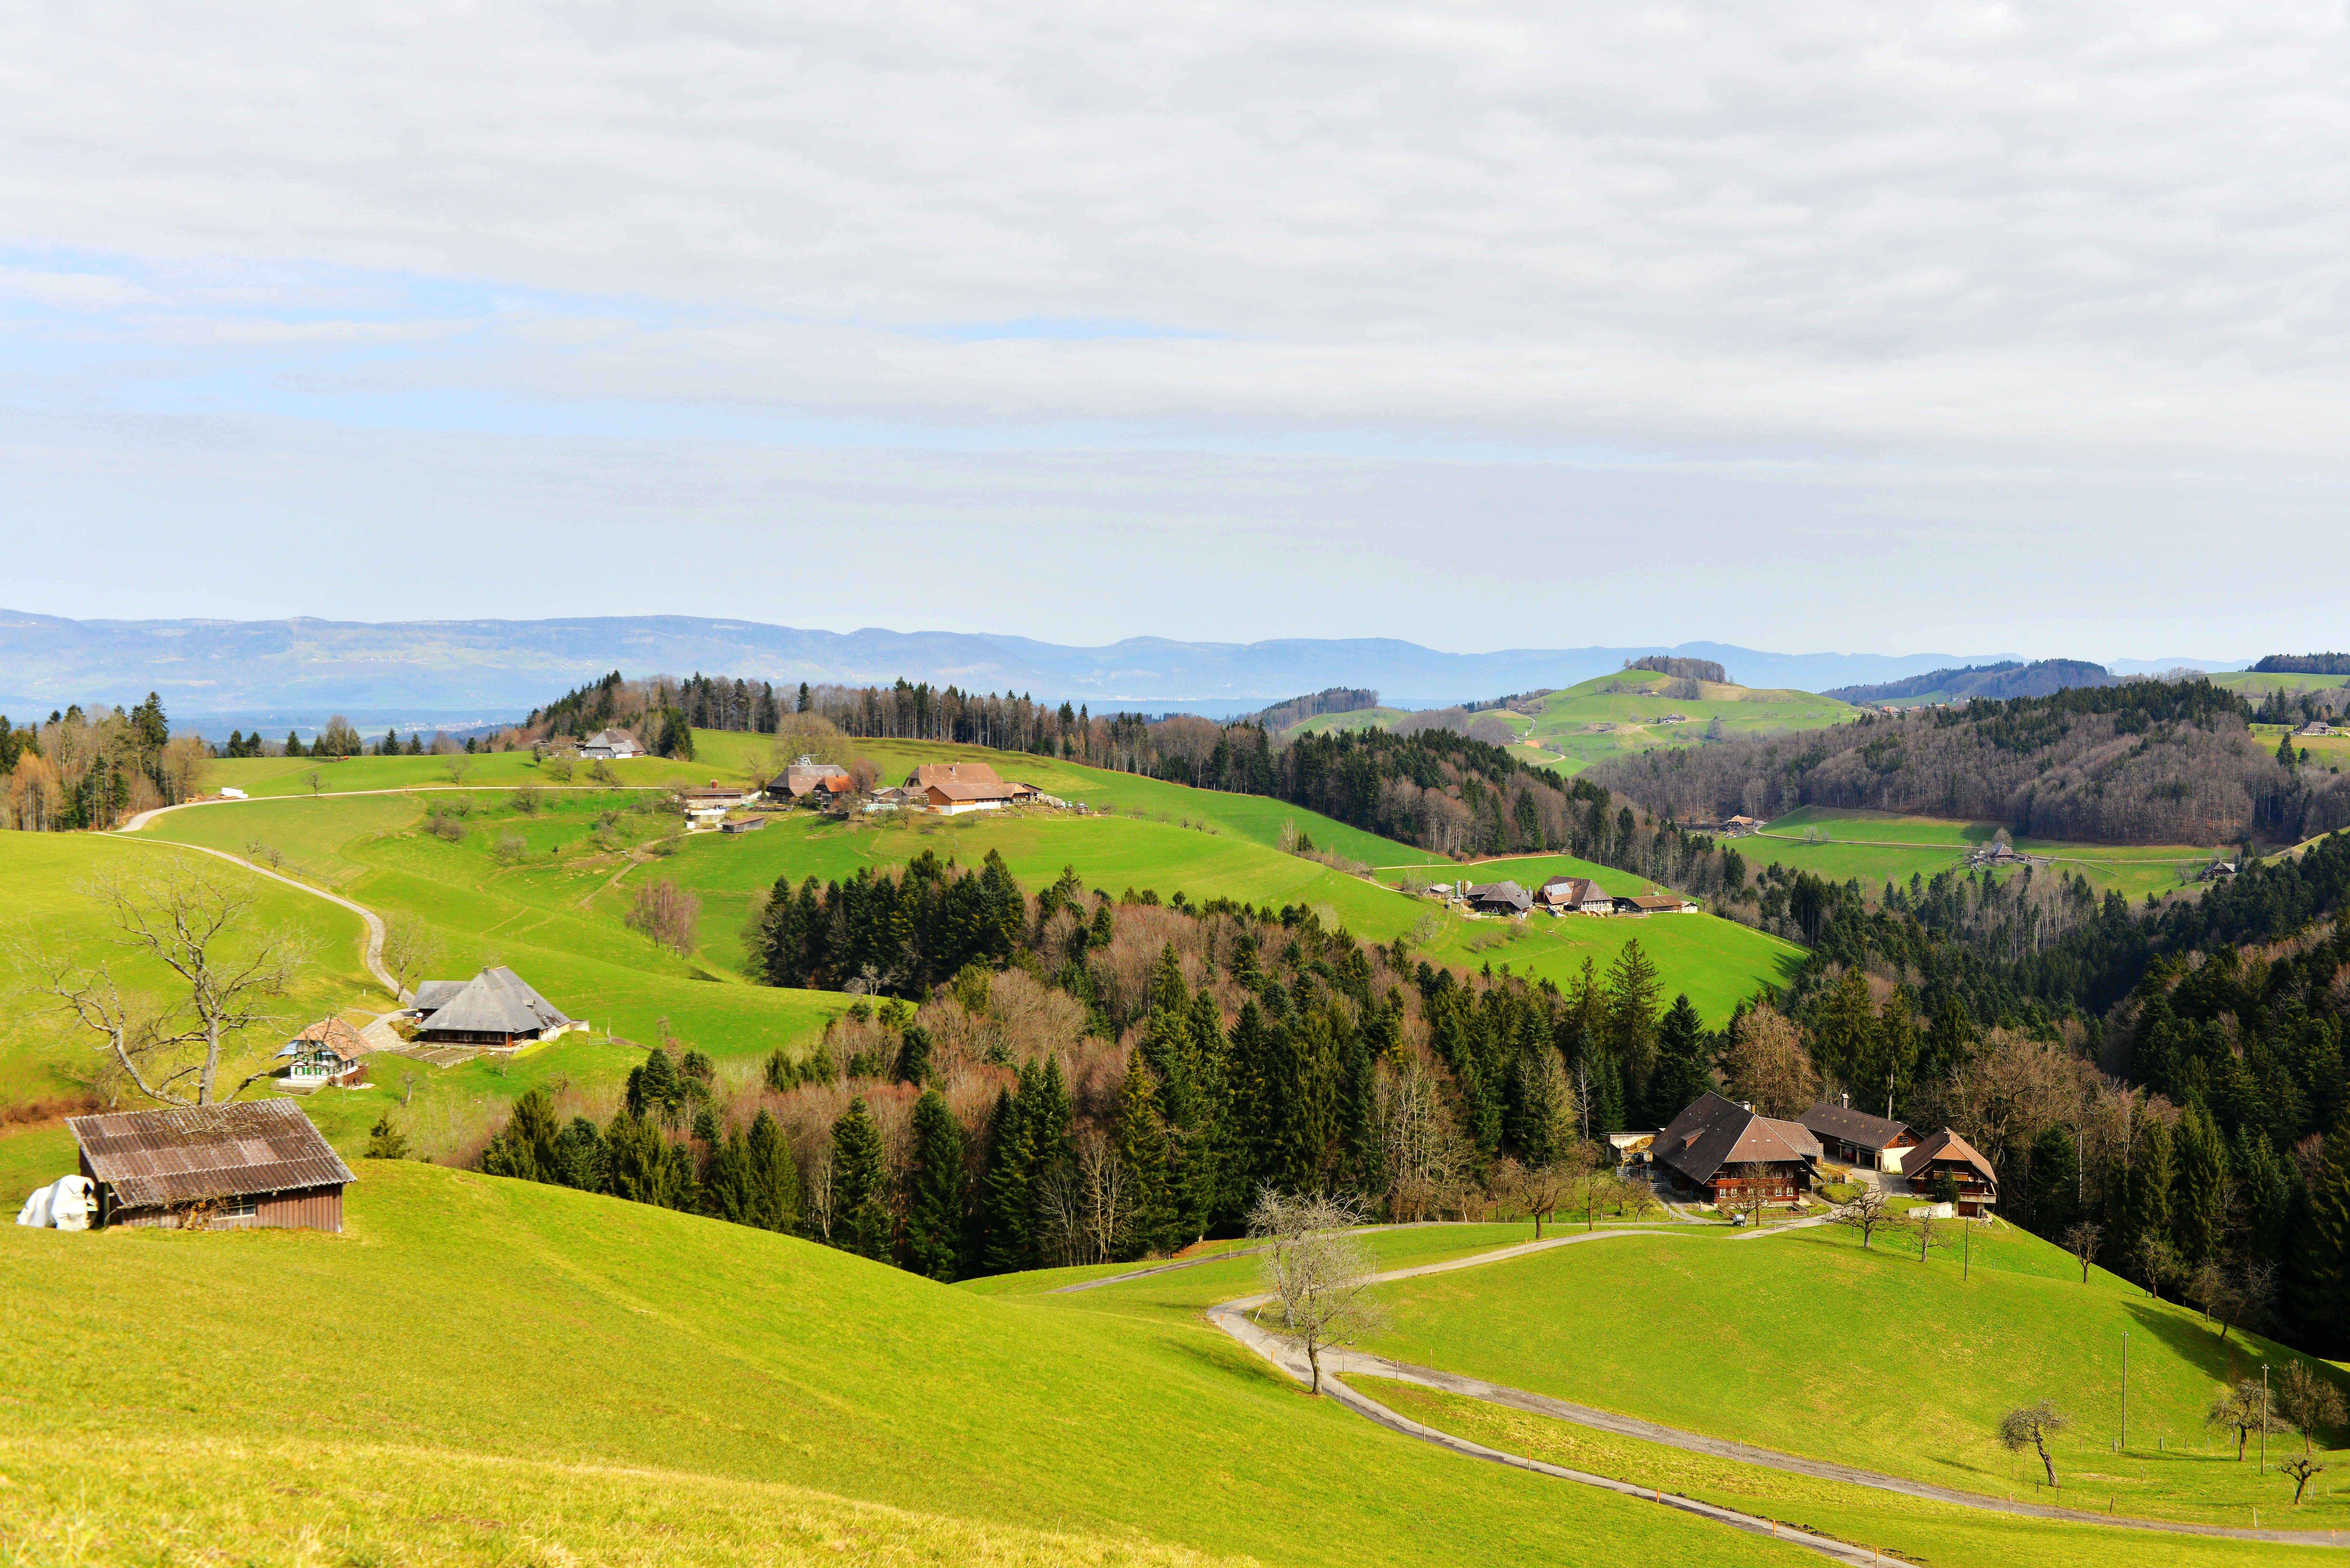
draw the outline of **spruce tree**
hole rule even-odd
[[[545,1089],[534,1087],[517,1101],[504,1128],[493,1138],[481,1158],[481,1168],[485,1173],[545,1183],[560,1182],[557,1141],[561,1128]]]
[[[931,1087],[917,1101],[913,1114],[911,1167],[907,1182],[907,1266],[911,1272],[948,1283],[959,1275],[965,1229],[965,1177],[962,1130],[942,1096]]]
[[[1658,1002],[1662,986],[1656,965],[1646,956],[1637,939],[1628,940],[1609,969],[1607,986],[1607,1029],[1608,1044],[1626,1072],[1637,1080],[1644,1082],[1653,1064],[1658,1041]]]
[[[2155,1236],[2168,1244],[2172,1232],[2172,1189],[2174,1176],[2171,1137],[2166,1124],[2150,1120],[2144,1124],[2132,1154],[2125,1191],[2122,1244],[2126,1259],[2141,1236]]]
[[[769,1231],[790,1232],[799,1228],[801,1206],[800,1186],[796,1166],[779,1124],[764,1107],[754,1120],[744,1147],[751,1199],[749,1219],[746,1222]]]
[[[989,1124],[988,1150],[980,1195],[981,1249],[980,1268],[985,1273],[1011,1272],[1031,1268],[1035,1262],[1030,1176],[1034,1155],[1020,1107],[1010,1090],[1000,1090]]]
[[[1700,1017],[1686,994],[1679,994],[1659,1025],[1658,1060],[1649,1082],[1643,1112],[1643,1125],[1663,1127],[1711,1086],[1711,1044]]]
[[[1131,1196],[1127,1238],[1120,1249],[1121,1258],[1128,1260],[1172,1249],[1174,1216],[1168,1189],[1169,1158],[1167,1132],[1159,1113],[1158,1087],[1148,1064],[1139,1054],[1129,1058],[1115,1132],[1116,1152]]]
[[[887,1205],[888,1173],[883,1141],[862,1096],[854,1099],[832,1127],[836,1214],[835,1245],[878,1261],[889,1262],[892,1249],[892,1222]]]
[[[2291,1297],[2313,1351],[2335,1359],[2350,1354],[2350,1106],[2345,1107],[2324,1140],[2324,1151],[2295,1210],[2291,1254]]]
[[[2172,1220],[2172,1240],[2181,1262],[2189,1268],[2219,1260],[2226,1234],[2229,1178],[2227,1152],[2219,1129],[2203,1107],[2190,1101],[2183,1113],[2174,1150],[2175,1184]]]

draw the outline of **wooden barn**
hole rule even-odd
[[[99,1224],[173,1228],[302,1228],[340,1232],[343,1189],[356,1178],[294,1102],[280,1098],[68,1117],[67,1124],[80,1147],[80,1171],[96,1185]]]
[[[1882,1172],[1898,1173],[1901,1168],[1901,1151],[1918,1143],[1916,1135],[1904,1124],[1851,1108],[1848,1104],[1818,1101],[1797,1119],[1819,1139],[1825,1158]]]

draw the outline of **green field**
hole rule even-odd
[[[1388,727],[1406,716],[1409,711],[1383,707],[1375,707],[1341,713],[1315,715],[1279,732],[1284,738],[1305,734],[1335,733]]]
[[[1436,1452],[1314,1399],[1201,1321],[1061,1307],[1086,1298],[986,1298],[790,1239],[603,1198],[411,1164],[366,1164],[349,1196],[347,1234],[6,1231],[0,1242],[0,1308],[11,1326],[0,1543],[24,1563],[702,1563],[722,1549],[755,1561],[959,1562],[978,1535],[1006,1561],[1168,1562],[1170,1547],[1295,1563],[1586,1563],[1620,1560],[1794,1564],[1796,1552],[1639,1503]],[[1065,1556],[1035,1532],[1080,1540]]]
[[[1703,683],[1699,697],[1682,699],[1663,697],[1669,678],[1641,671],[1627,671],[1583,682],[1540,699],[1540,712],[1531,717],[1504,715],[1523,724],[1527,761],[1564,760],[1551,764],[1569,773],[1621,753],[1699,743],[1716,717],[1729,735],[1752,735],[1823,728],[1855,718],[1859,711],[1841,701],[1806,692]],[[1684,716],[1685,723],[1660,722],[1673,713]]]
[[[1937,873],[1961,868],[1967,851],[1990,843],[2000,825],[1836,808],[1803,807],[1772,821],[1762,832],[1735,846],[1756,870],[1774,862],[1837,881],[1857,878],[1865,892],[1876,892],[1887,880],[1905,886],[1913,875],[1930,880]],[[2133,899],[2190,888],[2205,864],[2233,854],[2227,846],[2090,845],[2025,837],[2013,840],[2018,852],[2054,857],[2053,872],[2085,877],[2096,889],[2117,891]],[[1814,840],[1804,836],[1815,828],[1825,837]],[[2012,868],[1996,872],[2002,878],[2017,873]]]
[[[2023,1495],[2147,1517],[2244,1525],[2253,1506],[2282,1511],[2292,1482],[2257,1475],[2199,1422],[2219,1386],[2291,1355],[2263,1340],[2220,1336],[2190,1310],[2158,1301],[2100,1270],[2085,1286],[2068,1255],[2012,1227],[1973,1238],[1970,1269],[1953,1252],[1922,1262],[1895,1241],[1864,1252],[1855,1234],[1831,1226],[1748,1242],[1699,1231],[1557,1251],[1383,1288],[1395,1328],[1367,1350],[1719,1437],[1979,1493]],[[2000,1449],[1993,1434],[2002,1412],[2047,1397],[2077,1422],[2054,1446],[2063,1498],[2034,1490],[2035,1463]],[[2291,1521],[2295,1528],[2350,1528],[2350,1490],[2316,1495]],[[2129,1334],[2129,1449],[2116,1455],[2123,1334]],[[1606,1328],[1561,1335],[1563,1323]]]
[[[2212,684],[2257,698],[2275,690],[2292,692],[2335,689],[2350,681],[2350,676],[2247,671],[2213,673],[2208,677]]]

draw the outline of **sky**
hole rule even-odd
[[[2350,550],[2350,5],[151,5],[8,6],[0,26],[0,605],[61,616],[392,618],[685,612],[818,628],[985,630],[1063,641],[1391,635],[1452,650],[1709,639],[1776,649],[2231,659],[2344,645],[2334,608]]]

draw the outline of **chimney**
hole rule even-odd
[[[1751,1114],[1753,1112],[1753,1106],[1752,1102],[1742,1102],[1742,1109]]]
[[[1849,1109],[1849,1091],[1845,1091],[1841,1096],[1843,1106]]]

